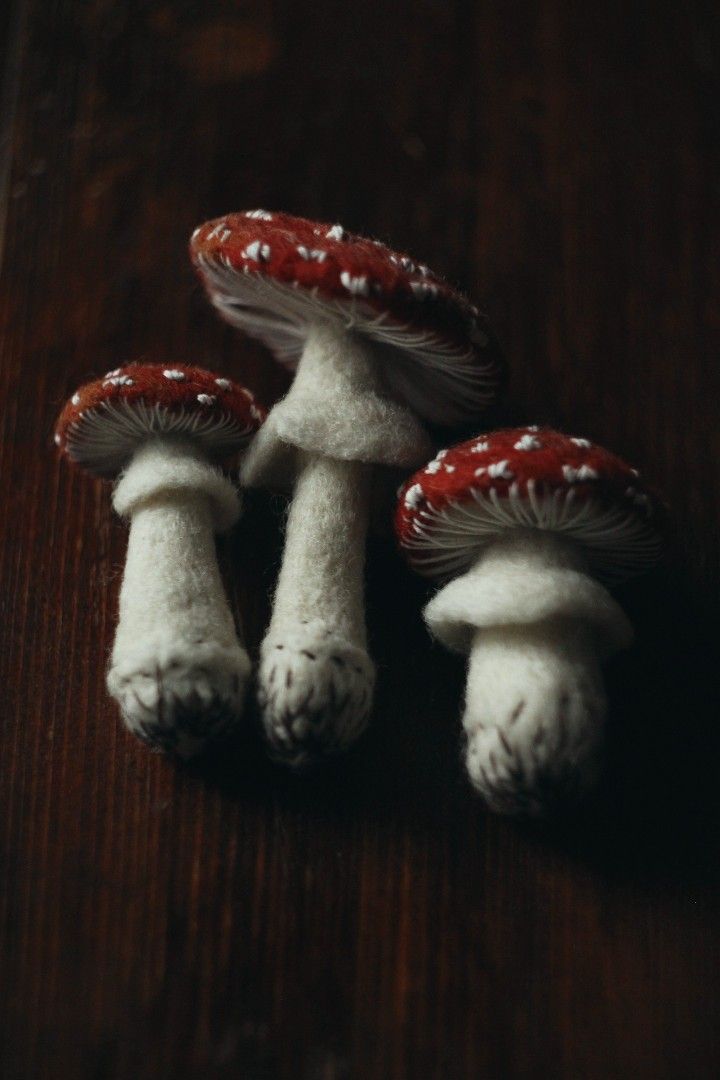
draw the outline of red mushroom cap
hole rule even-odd
[[[293,368],[298,363],[310,323],[329,318],[368,336],[386,352],[384,370],[387,380],[420,414],[437,423],[473,419],[496,395],[505,373],[499,349],[486,318],[453,288],[423,265],[390,250],[385,244],[349,233],[339,225],[322,224],[280,213],[259,210],[230,214],[198,227],[190,241],[190,254],[213,303],[225,319],[266,343],[278,359]]]
[[[150,436],[173,433],[199,442],[213,459],[221,460],[240,450],[264,421],[267,412],[255,401],[253,393],[232,380],[195,366],[183,365],[147,365],[135,364],[109,371],[103,378],[82,386],[65,405],[56,424],[54,442],[72,461],[98,476],[114,476],[121,470],[137,447]]]
[[[525,427],[491,432],[439,452],[435,459],[416,473],[400,489],[395,525],[398,542],[417,571],[428,576],[446,576],[469,568],[485,545],[509,529],[542,529],[565,535],[582,545],[595,571],[607,581],[628,577],[659,558],[663,547],[656,524],[663,511],[658,498],[641,482],[638,472],[617,456],[583,438],[569,437],[550,429]]]

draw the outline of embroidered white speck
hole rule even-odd
[[[219,388],[226,391],[231,389],[231,383],[229,379],[223,378],[215,378],[215,383]]]
[[[579,447],[584,448],[591,448],[591,442],[584,438],[575,437],[571,437],[570,441]]]
[[[175,369],[165,369],[163,372],[163,376],[167,379],[173,381],[184,381],[186,377],[185,373],[179,370]]]
[[[299,245],[296,249],[301,258],[307,261],[315,261],[321,263],[327,258],[327,252],[321,249],[309,249],[303,245]]]
[[[345,232],[342,226],[338,224],[334,224],[327,232],[325,236],[329,239],[340,241],[344,239]]]
[[[425,468],[425,472],[429,474],[435,474],[439,472],[442,466],[441,462],[436,460],[432,460]]]
[[[480,440],[474,444],[471,448],[471,453],[478,453],[487,452],[489,449],[489,442],[486,440]]]
[[[524,434],[514,445],[514,449],[521,451],[529,451],[539,449],[541,448],[541,443],[539,439],[529,434]]]
[[[413,484],[407,491],[405,495],[405,506],[411,509],[417,509],[424,503],[424,497],[421,485],[417,484]]]
[[[105,386],[109,385],[118,386],[130,386],[134,385],[134,380],[126,375],[118,375],[105,379],[103,385]]]
[[[340,273],[340,281],[344,288],[353,295],[360,295],[367,296],[369,292],[369,287],[366,275],[358,276],[352,276],[347,270]]]
[[[273,218],[273,214],[261,209],[257,209],[255,210],[248,211],[244,214],[246,218],[257,220],[271,221]]]
[[[200,404],[208,406],[214,404],[217,399],[215,395],[211,395],[203,393],[197,395],[197,400]]]
[[[490,465],[488,468],[488,474],[491,478],[496,479],[510,480],[514,479],[515,473],[510,469],[508,460],[504,460]]]
[[[242,253],[242,257],[259,262],[266,262],[270,259],[271,253],[271,249],[269,245],[261,242],[260,240],[256,240],[246,246]]]
[[[567,465],[563,465],[562,469],[565,480],[571,483],[577,482],[588,481],[598,479],[598,475],[597,471],[586,465],[582,465],[577,468]]]
[[[60,435],[56,433],[54,436],[54,442],[56,446],[60,446],[62,440]]]
[[[76,392],[76,393],[73,394],[71,399],[71,403],[76,406],[79,404],[80,400],[80,394]]]

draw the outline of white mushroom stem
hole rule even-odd
[[[209,738],[223,731],[240,714],[250,665],[245,649],[240,645],[218,569],[214,533],[228,528],[239,515],[239,499],[231,483],[221,475],[190,442],[161,437],[146,444],[135,454],[115,489],[113,501],[116,512],[130,519],[130,532],[120,599],[119,618],[108,677],[108,689],[120,705],[127,727],[146,742],[188,757],[197,752]]]
[[[259,678],[259,696],[266,732],[276,755],[296,767],[347,747],[362,733],[368,721],[374,684],[374,668],[366,652],[363,566],[373,465],[412,465],[427,457],[428,437],[410,412],[379,394],[373,344],[336,325],[321,323],[310,331],[293,387],[272,412],[250,450],[243,469],[243,482],[256,485],[294,471],[297,480],[287,525],[286,543],[270,627],[262,648]]]
[[[470,653],[463,724],[467,737],[466,762],[471,781],[493,809],[507,813],[542,814],[569,796],[576,797],[591,786],[598,772],[606,708],[600,664],[610,653],[629,645],[633,635],[627,619],[605,589],[590,577],[578,546],[556,535],[537,530],[514,531],[493,543],[466,574],[446,586],[428,605],[425,614],[430,629],[449,646]]]
[[[364,566],[371,467],[355,462],[345,462],[319,457],[307,457],[301,468],[288,518],[282,567],[276,590],[271,624],[261,650],[260,697],[267,736],[277,756],[298,767],[312,761],[318,756],[344,748],[356,739],[367,725],[376,673],[367,653],[364,611]]]

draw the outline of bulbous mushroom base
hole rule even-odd
[[[501,813],[537,817],[552,814],[556,809],[580,799],[595,784],[600,768],[606,700],[595,650],[588,630],[575,623],[549,621],[533,625],[487,629],[477,632],[471,657],[463,725],[466,733],[466,765],[472,783],[493,810]]]
[[[250,662],[246,652],[239,644],[224,646],[212,642],[174,641],[171,646],[148,642],[115,658],[107,676],[108,690],[119,704],[125,725],[130,732],[152,747],[185,759],[195,757],[210,743],[229,733],[241,715],[250,669]]]
[[[308,624],[272,634],[263,642],[259,675],[258,700],[262,710],[264,728],[273,756],[284,764],[300,769],[308,767],[327,757],[343,751],[358,739],[367,726],[371,709],[375,679],[375,669],[365,650],[349,642],[327,626]]]

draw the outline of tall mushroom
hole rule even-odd
[[[107,680],[110,693],[118,701],[127,727],[148,744],[188,757],[199,751],[207,739],[223,732],[241,712],[250,663],[244,647],[240,644],[218,570],[213,533],[228,529],[236,520],[241,506],[234,486],[215,466],[244,448],[266,415],[249,391],[230,380],[193,366],[132,365],[109,372],[104,378],[79,388],[63,409],[56,426],[55,443],[70,460],[98,477],[119,477],[112,498],[116,512],[130,519],[128,550],[120,595],[120,613]]]
[[[349,745],[365,727],[371,704],[375,670],[367,654],[363,593],[363,566],[368,507],[375,466],[412,468],[427,456],[430,442],[420,422],[453,423],[475,419],[496,394],[501,372],[497,347],[483,315],[426,268],[376,242],[347,233],[340,225],[322,225],[284,214],[258,210],[229,215],[196,229],[191,240],[191,255],[215,306],[224,318],[265,343],[279,361],[298,372],[288,395],[275,406],[243,465],[242,480],[250,486],[294,482],[294,496],[288,519],[284,554],[270,627],[262,647],[259,694],[267,736],[277,756],[296,766]]]
[[[623,612],[596,577],[609,584],[633,575],[660,558],[662,544],[654,523],[660,507],[637,473],[616,456],[582,438],[567,437],[552,430],[531,427],[489,433],[445,450],[409,480],[400,491],[396,520],[397,539],[416,570],[425,575],[450,580],[429,603],[424,614],[430,631],[447,647],[470,655],[463,723],[467,737],[467,766],[472,782],[493,808],[502,812],[536,814],[590,786],[597,771],[606,705],[599,663],[607,656],[630,643],[633,633]]]

